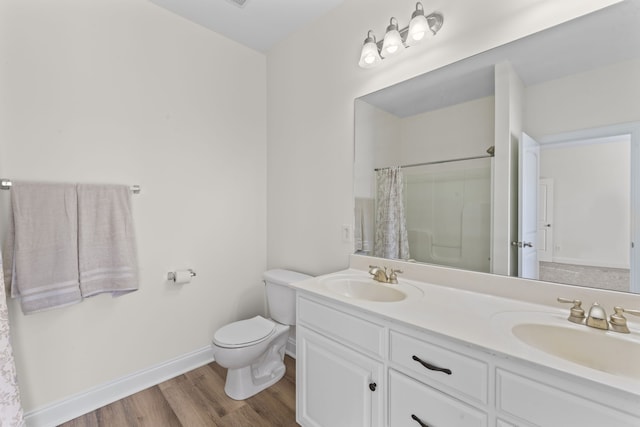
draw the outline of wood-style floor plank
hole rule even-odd
[[[246,404],[242,401],[236,401],[228,397],[224,391],[225,377],[220,377],[216,370],[213,369],[211,365],[220,366],[213,363],[186,373],[185,375],[203,395],[216,412],[219,417],[222,417],[228,413],[234,411]]]
[[[127,417],[127,425],[139,427],[155,427],[159,426],[174,427],[182,427],[182,424],[163,395],[158,386],[154,386],[126,398],[123,402]]]
[[[59,426],[62,427],[151,427],[280,427],[297,426],[295,419],[295,360],[287,356],[284,361],[287,369],[284,378],[266,390],[244,401],[237,401],[230,398],[224,393],[226,370],[215,363],[206,365],[84,415]]]
[[[99,409],[91,413],[84,415],[85,419],[95,413],[95,418],[97,422],[96,426],[121,425],[131,425],[132,421],[129,420],[124,404],[124,400],[120,400]],[[82,424],[79,426],[85,426],[87,427],[95,425],[93,424]]]
[[[173,379],[165,382],[159,385],[160,390],[182,425],[195,426],[219,426],[220,417],[204,395],[185,375],[181,375]]]

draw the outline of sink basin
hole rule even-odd
[[[327,280],[324,285],[331,291],[346,297],[350,298],[381,302],[395,302],[403,300],[408,296],[405,293],[388,285],[379,284],[372,279],[351,279],[339,278],[341,279]]]
[[[579,325],[542,324],[538,323],[523,323],[514,325],[511,330],[512,334],[522,342],[546,353],[583,366],[615,375],[633,378],[640,380],[640,341],[635,335],[625,335],[614,332],[599,330]]]
[[[340,296],[356,300],[370,301],[375,302],[398,302],[416,296],[422,296],[423,294],[419,288],[408,283],[404,280],[400,280],[398,284],[385,284],[375,281],[371,278],[364,276],[341,275],[339,276],[330,276],[320,280],[323,286],[329,291]]]

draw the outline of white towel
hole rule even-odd
[[[78,238],[80,285],[82,296],[88,297],[102,293],[110,293],[115,296],[138,290],[137,260],[131,206],[131,196],[129,187],[122,185],[77,184],[78,202]]]
[[[29,183],[14,181],[11,189],[12,219],[8,239],[9,258],[11,259],[11,271],[5,270],[7,279],[11,284],[11,296],[20,298],[23,313],[28,314],[77,303],[82,301],[78,280],[77,235],[77,199],[75,185],[67,184]]]
[[[374,222],[375,202],[373,198],[355,198],[355,225],[354,236],[355,250],[360,252],[370,254],[373,249],[373,238],[375,233]]]

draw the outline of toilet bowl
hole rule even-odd
[[[213,342],[214,359],[219,365],[228,369],[225,386],[225,393],[234,400],[243,400],[256,394],[277,382],[284,376],[286,368],[283,362],[290,326],[295,324],[295,290],[290,287],[291,283],[309,278],[310,276],[287,270],[270,270],[264,273],[264,278],[270,319],[259,316],[234,322],[222,327],[215,332]]]

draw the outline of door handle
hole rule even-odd
[[[515,246],[519,248],[524,248],[528,247],[532,248],[533,246],[534,245],[530,242],[512,241],[510,245]]]

